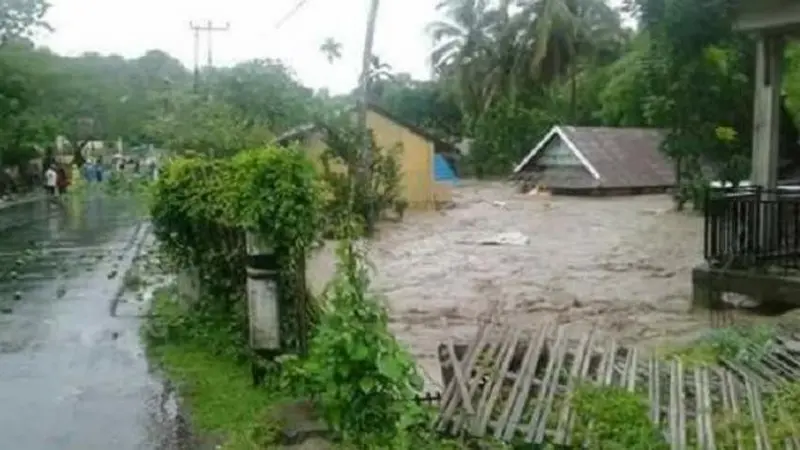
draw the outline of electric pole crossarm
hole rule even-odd
[[[190,22],[190,28],[193,32],[194,44],[194,90],[197,91],[199,84],[200,35],[201,32],[205,33],[207,38],[207,67],[209,68],[213,67],[213,46],[212,35],[216,32],[230,31],[230,24],[226,22],[224,26],[215,26],[213,21],[209,20],[204,24],[195,24],[194,22]]]

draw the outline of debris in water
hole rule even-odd
[[[118,273],[116,270],[112,270],[108,275],[107,277],[108,279],[112,279],[116,277]]]
[[[0,307],[0,313],[7,315],[11,314],[13,313],[13,309],[9,306],[2,306],[4,307]]]
[[[529,244],[529,238],[520,232],[507,232],[498,234],[490,238],[484,239],[477,242],[480,245],[504,245],[523,246]]]
[[[22,295],[21,291],[16,291],[14,294],[14,300],[19,301],[22,299]]]
[[[64,297],[67,291],[66,286],[62,285],[59,285],[57,289],[56,294],[59,299]]]

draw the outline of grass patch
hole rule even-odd
[[[236,351],[219,351],[221,345],[226,345],[235,340],[227,339],[211,344],[210,340],[220,341],[221,335],[197,332],[196,327],[203,326],[202,320],[194,320],[187,317],[184,310],[174,299],[174,287],[160,289],[154,296],[150,319],[144,324],[143,332],[151,359],[156,362],[170,380],[177,385],[182,404],[188,414],[193,432],[199,437],[222,443],[221,450],[249,450],[275,448],[279,430],[276,423],[269,421],[270,410],[283,396],[278,392],[270,391],[268,384],[263,387],[253,387],[250,366],[239,358]]]
[[[749,327],[739,326],[710,330],[706,335],[686,346],[675,348],[664,347],[658,352],[660,356],[680,358],[683,363],[689,366],[720,364],[724,360],[735,362],[743,362],[762,359],[772,348],[776,331],[775,327],[763,325]]]

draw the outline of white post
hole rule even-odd
[[[280,331],[277,277],[278,271],[277,260],[274,248],[265,243],[256,233],[246,232],[246,244],[248,259],[247,278],[248,311],[251,348],[257,351],[275,352],[280,350]]]
[[[753,146],[752,155],[752,184],[768,189],[775,189],[777,185],[777,174],[779,146],[779,133],[782,73],[782,65],[784,41],[782,36],[762,35],[757,42],[755,82]]]
[[[775,199],[774,191],[777,187],[777,174],[779,155],[782,71],[782,65],[785,42],[783,36],[762,34],[757,41],[756,56],[753,144],[752,155],[752,184],[768,191],[761,199],[768,202]],[[767,202],[759,212],[760,230],[758,241],[759,247],[766,250],[772,247],[772,240],[776,209]]]

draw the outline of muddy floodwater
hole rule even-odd
[[[390,308],[392,330],[413,351],[433,390],[441,381],[436,349],[445,339],[468,340],[474,336],[479,320],[495,303],[500,312],[494,318],[513,325],[525,326],[548,321],[571,325],[571,331],[594,328],[628,343],[648,348],[683,345],[710,329],[709,312],[690,313],[691,269],[703,261],[703,217],[693,212],[675,213],[670,197],[663,195],[593,198],[519,195],[510,184],[466,182],[454,190],[454,208],[438,212],[409,213],[401,223],[384,223],[376,239],[370,243],[370,259],[376,269],[372,287],[384,295]],[[313,285],[330,274],[332,255],[312,260],[310,279]],[[797,311],[778,319],[731,312],[729,319],[738,324],[798,319]],[[527,237],[527,243],[488,245],[481,242],[501,234]]]
[[[408,344],[435,385],[440,376],[435,348],[448,337],[469,339],[475,333],[477,318],[494,302],[498,301],[503,321],[523,325],[551,317],[560,322],[596,326],[627,341],[648,342],[675,339],[687,340],[710,325],[707,314],[689,315],[690,286],[690,269],[702,261],[703,218],[698,215],[674,212],[668,196],[593,198],[528,196],[517,193],[510,185],[502,183],[471,183],[455,190],[455,207],[447,211],[410,215],[401,223],[386,226],[372,246],[371,258],[378,270],[374,286],[387,297],[392,313],[392,326],[398,337]],[[520,233],[530,239],[526,245],[483,245],[479,242],[501,233]]]

